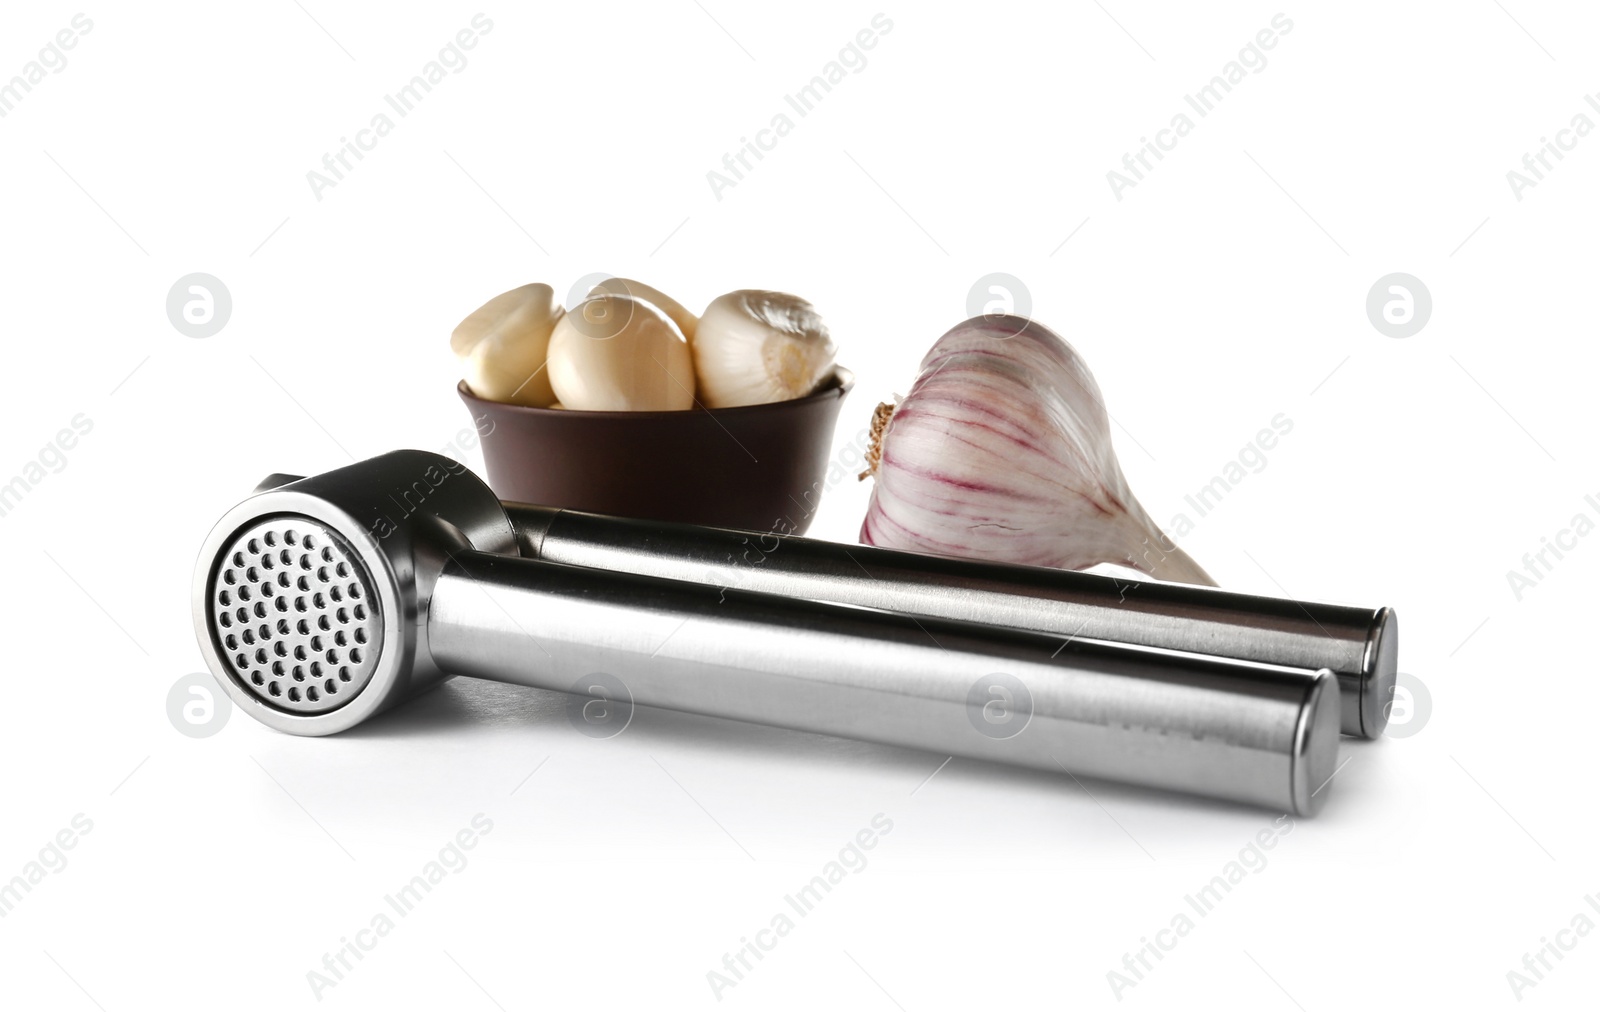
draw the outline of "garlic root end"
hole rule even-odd
[[[883,402],[878,405],[874,411],[871,423],[869,446],[865,456],[867,468],[858,475],[858,481],[864,480],[870,476],[875,476],[882,456],[883,435],[896,408],[895,403]]]

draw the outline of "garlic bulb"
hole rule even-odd
[[[630,279],[613,277],[600,282],[590,290],[589,295],[603,293],[627,295],[651,304],[668,316],[678,327],[688,342],[693,343],[699,319],[678,302],[657,289]]]
[[[694,405],[695,378],[690,350],[680,330],[665,313],[645,301],[621,295],[601,294],[585,300],[562,318],[553,329],[549,343],[548,370],[555,397],[565,409],[599,411],[650,411],[687,410]]]
[[[707,407],[720,408],[788,400],[808,395],[830,374],[836,350],[824,322],[811,304],[796,296],[776,292],[740,290],[715,298],[702,314],[693,347],[701,399]]]
[[[468,388],[479,397],[493,401],[537,407],[547,406],[556,399],[545,367],[547,348],[553,327],[564,314],[549,285],[531,284],[500,294],[463,319],[452,332],[451,347],[462,363]]]
[[[865,544],[932,554],[1072,569],[1113,562],[1164,580],[1210,585],[1216,583],[1158,528],[1131,493],[1112,448],[1108,416],[1100,390],[1083,360],[1063,339],[1035,321],[1004,315],[972,318],[949,331],[931,348],[909,393],[897,406],[881,406],[876,421],[869,471],[876,479],[859,539]]]

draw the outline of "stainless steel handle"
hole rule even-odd
[[[446,672],[582,693],[593,672],[619,678],[637,703],[1192,793],[1312,814],[1325,796],[1320,789],[1334,771],[1338,743],[1339,687],[1332,674],[1085,641],[1062,643],[1057,636],[795,600],[481,552],[455,552],[433,587],[426,634],[434,663]]]
[[[1343,733],[1375,738],[1385,726],[1396,674],[1398,629],[1393,611],[1247,595],[1210,588],[1151,581],[1125,581],[1087,573],[946,558],[800,538],[615,517],[504,502],[524,555],[563,563],[781,595],[1040,631],[1059,637],[1085,637],[1308,669],[1330,669],[1340,679]]]

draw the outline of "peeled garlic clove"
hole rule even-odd
[[[836,351],[825,323],[810,303],[796,296],[777,292],[743,290],[727,293],[712,301],[701,317],[693,347],[701,400],[706,406],[716,408],[775,402],[801,397],[811,393],[831,372]]]
[[[498,295],[461,321],[451,334],[451,348],[461,360],[469,390],[486,400],[537,407],[545,406],[556,400],[546,369],[547,346],[555,323],[564,315],[549,285],[529,284]]]
[[[600,282],[591,289],[590,295],[601,293],[626,295],[642,300],[658,308],[676,324],[688,342],[693,343],[699,319],[678,302],[657,289],[634,280],[614,277]]]
[[[1215,586],[1215,581],[1157,527],[1131,493],[1115,456],[1103,397],[1086,364],[1066,342],[1041,324],[1009,315],[969,319],[942,336],[922,361],[918,379],[898,406],[880,406],[869,461],[876,480],[860,535],[863,544],[933,554],[1070,569],[1110,563],[1131,567],[1158,579]]]
[[[603,294],[588,298],[563,317],[553,329],[549,344],[548,372],[555,396],[565,409],[599,411],[649,411],[688,410],[694,405],[695,381],[692,358],[683,334],[665,313],[645,301],[621,295]]]

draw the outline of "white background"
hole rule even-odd
[[[728,0],[484,7],[494,26],[454,73],[320,201],[305,178],[479,12],[475,6],[286,2],[85,8],[94,28],[1,122],[1,483],[22,472],[79,412],[94,429],[0,524],[6,657],[0,881],[18,873],[80,812],[94,827],[0,923],[0,1003],[9,1008],[297,1008],[319,1005],[306,977],[479,812],[494,826],[454,873],[319,1002],[327,1008],[717,1007],[708,976],[880,812],[893,831],[719,1003],[731,1008],[1117,1007],[1108,976],[1277,814],[989,766],[937,756],[680,715],[645,712],[612,741],[578,736],[554,694],[457,682],[351,735],[310,741],[272,732],[237,714],[214,738],[186,738],[167,721],[168,689],[200,666],[187,604],[193,556],[210,524],[269,470],[312,473],[397,447],[444,448],[466,424],[445,339],[458,318],[502,289],[602,271],[641,278],[696,308],[733,287],[790,289],[821,308],[858,380],[837,434],[841,446],[911,377],[926,346],[964,316],[973,281],[998,270],[1023,280],[1037,316],[1079,347],[1104,387],[1129,481],[1163,524],[1280,411],[1295,429],[1182,543],[1227,588],[1398,608],[1402,665],[1431,691],[1432,717],[1408,739],[1346,744],[1332,798],[1119,1002],[1128,1007],[1508,1007],[1518,1002],[1507,975],[1600,893],[1592,793],[1596,667],[1591,643],[1600,538],[1588,536],[1519,600],[1506,577],[1600,495],[1593,450],[1595,186],[1600,137],[1587,136],[1519,202],[1505,174],[1587,108],[1599,19],[1582,5],[1534,1],[1284,8],[1294,30],[1142,183],[1115,198],[1105,176],[1271,21],[1280,7],[1126,3],[742,7]],[[882,11],[894,24],[868,58],[720,201],[705,177]],[[199,270],[223,279],[234,299],[231,320],[207,340],[180,335],[163,305],[174,280]],[[1423,279],[1435,308],[1420,334],[1392,340],[1367,321],[1367,289],[1395,270]],[[45,1],[0,15],[0,80],[22,70],[79,9]],[[1564,935],[1576,945],[1522,1000],[1528,1007],[1571,1008],[1600,985],[1600,937]],[[832,488],[813,534],[853,541],[868,487]]]

